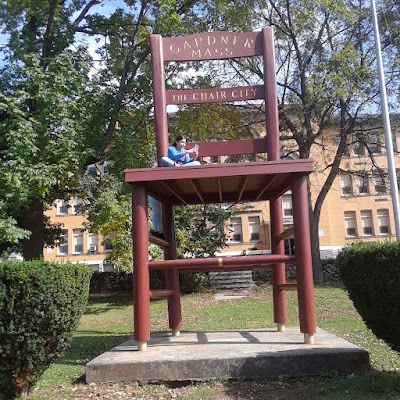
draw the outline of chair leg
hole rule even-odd
[[[166,288],[173,290],[173,295],[168,297],[168,305],[169,325],[172,331],[173,336],[179,336],[182,325],[182,318],[180,294],[179,271],[176,269],[165,270],[166,282]],[[164,234],[170,244],[170,247],[165,248],[164,253],[165,259],[176,259],[177,257],[176,242],[174,217],[173,206],[167,203],[163,208],[163,219]]]
[[[272,265],[273,291],[274,321],[277,325],[278,331],[284,331],[287,320],[287,301],[286,292],[280,289],[280,285],[286,283],[286,270],[284,262]],[[272,254],[284,254],[284,245],[283,241],[277,242],[275,239],[283,230],[282,198],[280,197],[270,201],[271,227],[271,250]]]
[[[134,291],[134,337],[137,342],[139,351],[145,351],[147,347],[147,343],[150,339],[150,290],[148,256],[148,249],[149,245],[148,232],[147,201],[147,192],[144,186],[138,184],[133,186],[132,191],[132,209],[133,231],[133,255],[134,263],[133,267]]]
[[[308,199],[307,181],[304,176],[300,176],[294,182],[292,186],[294,233],[295,239],[296,261],[297,286],[299,309],[300,331],[305,334],[305,344],[313,344],[314,340],[314,334],[316,331],[316,320],[314,298],[314,293],[312,263]]]

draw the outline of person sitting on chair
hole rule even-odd
[[[175,140],[172,146],[168,148],[168,157],[162,157],[162,166],[166,167],[175,166],[182,166],[180,165],[189,166],[196,166],[201,164],[197,161],[198,155],[198,147],[194,147],[190,149],[185,149],[186,145],[186,139],[183,135],[179,135]]]

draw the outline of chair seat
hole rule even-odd
[[[293,178],[299,175],[307,175],[313,171],[313,161],[308,159],[300,160],[285,160],[261,162],[222,164],[213,164],[209,165],[132,169],[125,170],[125,182],[132,184],[145,184],[148,194],[160,200],[165,201],[173,205],[194,204],[203,204],[229,202],[243,202],[268,200],[277,197],[290,189]]]

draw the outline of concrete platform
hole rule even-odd
[[[274,377],[281,375],[293,376],[308,375],[316,375],[333,370],[340,372],[358,372],[369,368],[369,356],[368,352],[340,338],[321,329],[317,330],[314,346],[303,344],[303,337],[298,328],[287,328],[285,332],[278,332],[273,329],[201,332],[182,332],[180,336],[174,337],[167,333],[153,333],[146,352],[138,352],[135,341],[130,340],[95,358],[86,365],[86,379],[87,383],[104,382],[137,381],[142,382],[204,380],[215,378],[251,379]]]

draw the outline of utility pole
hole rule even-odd
[[[399,196],[394,158],[393,144],[387,99],[383,65],[381,51],[379,31],[375,0],[371,0],[371,4],[373,24],[375,38],[377,61],[380,85],[381,105],[383,120],[385,139],[385,145],[388,164],[388,168],[392,201],[395,223],[396,239],[400,241],[400,219]]]

